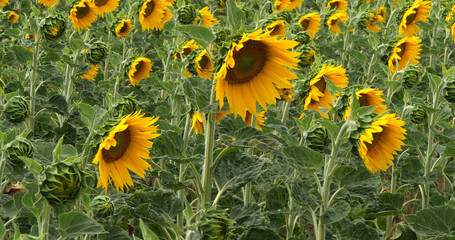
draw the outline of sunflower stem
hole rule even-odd
[[[187,113],[186,118],[184,131],[183,140],[183,155],[186,156],[187,154],[188,139],[190,130],[190,125],[191,121],[190,120],[191,118],[190,113]],[[185,164],[181,163],[179,165],[179,177],[178,175],[179,182],[184,182],[185,180]],[[183,212],[177,215],[177,224],[181,230],[184,226],[184,221],[183,223],[184,217]],[[185,196],[185,191],[186,190],[182,189],[177,192],[178,197],[181,202],[184,202]]]
[[[434,46],[435,40],[437,35],[437,31],[439,24],[437,24],[435,23],[433,27],[432,35],[430,37],[430,48],[431,50]],[[434,57],[435,57],[433,53],[431,53],[430,56],[430,68],[434,68]]]
[[[288,239],[292,237],[294,233],[295,225],[299,215],[290,213],[287,217],[286,232],[286,239]],[[296,204],[294,199],[291,195],[291,188],[288,186],[287,185],[289,196],[289,211],[291,211],[295,208]],[[294,170],[294,178],[298,178],[299,176],[298,172],[295,168]]]
[[[48,235],[49,223],[51,207],[46,204],[43,209],[43,211],[40,217],[42,220],[40,221],[39,230],[39,234],[40,240],[46,240],[48,239]]]
[[[110,57],[109,59],[109,52],[108,50],[107,55],[105,61],[104,77],[104,81],[107,82],[109,77],[108,74],[109,76],[108,72],[109,62]],[[111,41],[111,35],[112,35],[111,31],[108,31],[108,43],[112,42]]]
[[[388,238],[392,233],[393,219],[394,215],[390,215],[392,216],[387,216],[386,221],[386,232],[385,236]],[[396,192],[396,182],[397,180],[395,174],[395,170],[394,166],[391,166],[391,180],[390,193],[392,193],[392,194]]]
[[[286,101],[285,107],[283,111],[281,122],[284,124],[285,124],[287,119],[291,103],[291,102]]]
[[[35,111],[36,89],[36,85],[38,76],[37,69],[37,65],[39,60],[39,56],[40,34],[40,30],[38,26],[38,30],[36,36],[36,44],[33,48],[33,52],[32,65],[30,81],[30,108],[29,125],[29,129],[33,137],[34,133],[34,129]]]

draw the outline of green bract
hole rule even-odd
[[[15,96],[8,101],[5,107],[4,114],[7,120],[12,123],[17,124],[22,122],[27,118],[28,114],[28,107],[29,109],[28,103],[23,97],[19,96]]]
[[[7,154],[8,163],[13,166],[15,167],[24,166],[24,162],[19,158],[22,157],[32,158],[33,151],[33,147],[28,139],[21,137],[19,137],[9,144],[8,145],[6,150]]]
[[[110,216],[114,213],[114,207],[113,203],[110,198],[111,197],[105,196],[97,196],[92,200],[91,207],[92,214],[97,218],[106,218]]]
[[[218,210],[214,208],[211,208],[204,212],[200,221],[197,228],[202,236],[201,240],[225,240],[229,238],[230,234],[230,225],[232,225],[233,221],[229,219],[228,215],[226,210]]]
[[[57,16],[50,16],[44,19],[44,21],[41,27],[41,30],[42,34],[46,40],[50,40],[48,41],[54,40],[60,37],[64,34],[66,27],[66,22],[64,17],[60,15],[55,15]]]
[[[178,17],[178,21],[182,24],[193,24],[196,18],[198,13],[194,6],[190,5],[185,5],[187,6],[182,7],[177,10]]]

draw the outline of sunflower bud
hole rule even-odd
[[[4,113],[6,117],[7,120],[12,123],[17,124],[22,122],[27,118],[28,114],[28,103],[23,97],[19,96],[15,96],[8,101],[5,107]]]
[[[107,55],[107,47],[105,43],[98,41],[91,45],[91,46],[87,52],[87,60],[92,64],[96,65],[103,61]]]
[[[415,124],[421,124],[425,121],[427,114],[426,116],[426,111],[424,107],[420,105],[417,105],[413,107],[410,115],[411,119],[411,121]]]
[[[230,30],[226,28],[221,28],[223,29],[219,29],[215,34],[216,37],[214,43],[220,45],[224,42],[225,42],[227,37],[229,36]]]
[[[7,146],[6,150],[8,162],[11,166],[16,167],[20,167],[24,166],[24,162],[20,159],[20,157],[24,157],[31,158],[33,153],[33,149],[31,144],[29,140],[25,138],[21,137],[18,137],[12,142]]]
[[[308,32],[304,31],[300,31],[295,34],[295,38],[294,40],[299,42],[301,46],[302,45],[305,45],[309,43],[311,39],[311,37]]]
[[[301,52],[301,54],[299,57],[300,61],[298,64],[302,67],[312,66],[313,65],[315,52],[310,45],[303,45],[296,50],[299,52]]]
[[[284,20],[288,23],[291,24],[292,18],[292,14],[291,10],[287,9],[285,9],[277,13],[277,15],[280,20]]]
[[[447,81],[445,88],[445,93],[444,98],[449,102],[455,104],[455,80],[453,77],[451,80]]]
[[[368,26],[372,20],[369,12],[364,12],[360,17],[357,24],[359,27],[359,28],[364,30],[367,29]]]
[[[92,206],[91,210],[93,215],[97,218],[102,219],[102,218],[106,218],[110,216],[114,213],[114,207],[113,203],[109,197],[107,196],[98,196],[93,199],[91,204]]]
[[[230,225],[234,222],[228,218],[228,215],[225,210],[218,210],[214,208],[210,208],[203,214],[201,219],[197,227],[199,231],[202,236],[201,240],[224,240],[229,238],[230,232]]]
[[[319,152],[323,153],[328,147],[329,143],[329,139],[327,131],[324,127],[320,126],[317,126],[312,130],[308,133],[306,138],[308,143],[308,147]]]
[[[182,24],[186,25],[189,24],[193,24],[197,16],[198,12],[194,6],[190,5],[186,5],[186,6],[179,8],[177,12],[178,16],[178,21]]]
[[[60,162],[46,167],[40,175],[40,191],[44,198],[46,198],[50,205],[55,205],[64,204],[73,200],[76,199],[82,187],[84,187],[83,177],[83,173],[78,166],[69,164],[64,162]]]
[[[404,74],[403,80],[404,86],[406,89],[410,89],[417,85],[419,82],[422,75],[422,71],[421,67],[414,65],[408,65]]]
[[[56,39],[63,35],[65,31],[66,27],[66,22],[64,17],[60,15],[55,15],[57,16],[52,16],[48,17],[45,19],[43,24],[41,27],[42,34],[45,38],[47,40],[51,41]]]
[[[129,95],[122,99],[121,99],[116,107],[116,108],[122,116],[127,115],[139,110],[139,103],[134,97],[134,96]]]

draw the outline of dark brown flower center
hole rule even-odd
[[[300,24],[303,30],[306,31],[308,26],[310,22],[308,19],[304,19],[306,20],[303,20]]]
[[[234,68],[227,70],[226,78],[229,84],[240,84],[248,82],[260,73],[263,69],[267,60],[267,47],[263,42],[253,40],[249,40],[244,43],[242,48],[238,51],[234,51],[233,57],[235,64]]]
[[[330,8],[333,9],[338,8],[339,3],[337,2],[333,2],[331,3],[330,4]]]
[[[200,59],[198,63],[199,63],[201,70],[208,71],[212,69],[213,67],[213,66],[210,59],[207,55],[206,53],[205,55],[203,55],[201,59]]]
[[[88,4],[84,2],[84,6],[82,7],[76,7],[76,17],[79,18],[83,18],[89,13],[90,9],[91,8],[87,5]]]
[[[150,1],[146,3],[146,8],[144,12],[145,12],[145,17],[149,16],[152,12],[153,12],[154,8],[155,5],[153,1]]]
[[[96,6],[99,7],[106,5],[109,1],[110,0],[96,0],[94,1]]]
[[[274,26],[273,27],[268,29],[269,30],[273,30],[270,33],[271,36],[280,35],[282,31],[283,33],[284,29],[283,30],[284,26],[281,24],[278,24]]]
[[[125,130],[121,132],[117,132],[114,137],[114,138],[117,142],[116,146],[111,146],[109,150],[103,149],[102,150],[102,156],[104,161],[108,163],[117,161],[118,160],[123,157],[123,156],[127,150],[131,141],[131,138],[129,129]]]
[[[143,67],[144,63],[145,62],[141,61],[135,66],[136,70],[134,74],[134,77],[138,75],[138,73],[139,75]]]
[[[416,16],[416,13],[415,13],[408,15],[406,18],[406,25],[408,25],[412,23]]]
[[[370,106],[367,95],[363,94],[361,94],[358,101],[359,101],[359,105],[362,107],[366,106]]]
[[[401,50],[398,54],[400,57],[401,58],[402,58],[406,50],[406,42],[405,42],[401,44],[397,47]]]
[[[129,26],[128,28],[128,24],[127,22],[123,22],[123,23],[119,31],[119,33],[124,33],[128,32]]]
[[[378,142],[380,141],[381,137],[381,136],[384,132],[385,130],[386,132],[386,127],[384,126],[382,126],[383,130],[382,132],[377,132],[372,134],[373,138],[373,140],[371,144],[370,144],[366,142],[365,143],[365,144],[368,149],[369,150],[373,149]]]

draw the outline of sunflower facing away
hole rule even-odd
[[[59,2],[61,0],[38,0],[38,3],[42,4],[43,6],[48,7],[48,8],[53,6],[55,4]]]
[[[273,22],[266,27],[266,31],[270,31],[270,36],[274,36],[283,37],[285,36],[286,26],[285,21],[283,20],[278,20],[274,22]]]
[[[320,18],[318,13],[317,12],[313,12],[303,16],[298,22],[301,27],[302,27],[303,31],[305,31],[309,33],[312,39],[314,38],[315,34],[319,31],[321,24],[321,18]]]
[[[152,63],[150,59],[142,57],[135,59],[132,64],[128,73],[129,79],[132,85],[135,86],[139,83],[139,81],[150,76],[150,72],[152,69]]]
[[[383,91],[375,89],[369,88],[365,89],[363,89],[356,92],[356,96],[359,103],[360,107],[372,106],[376,106],[375,110],[374,112],[379,114],[384,113],[387,109],[387,108],[384,104],[385,100],[382,98],[383,92]],[[347,119],[350,113],[351,109],[352,108],[348,107],[343,118],[343,121]]]
[[[104,18],[104,13],[108,14],[116,9],[119,5],[119,0],[93,0],[94,6],[94,8],[98,15]]]
[[[135,186],[130,176],[129,169],[144,179],[145,171],[151,166],[143,159],[149,159],[149,149],[153,144],[151,140],[159,136],[157,133],[158,127],[152,125],[159,119],[154,117],[146,117],[138,111],[125,117],[111,130],[106,138],[100,143],[98,151],[93,161],[94,164],[99,164],[99,178],[97,187],[103,187],[107,193],[108,184],[113,182],[117,191],[124,190],[124,187]]]
[[[418,59],[420,59],[421,44],[418,44],[422,41],[419,37],[416,36],[412,37],[406,37],[398,41],[395,45],[392,53],[389,58],[388,63],[389,68],[393,75],[397,70],[399,71],[405,68],[408,63],[408,61],[412,64],[417,64],[419,63]],[[396,68],[398,63],[398,69]]]
[[[127,20],[123,19],[122,19],[120,23],[116,26],[115,31],[117,37],[121,38],[126,37],[128,36],[130,31],[132,30],[133,26],[130,19]]]
[[[298,59],[299,53],[294,52],[287,50],[296,46],[299,42],[288,40],[281,40],[276,37],[272,37],[267,33],[261,34],[261,30],[257,30],[249,35],[244,34],[241,40],[237,43],[232,43],[232,46],[225,59],[225,61],[216,75],[216,100],[220,100],[220,109],[224,104],[224,97],[226,95],[230,108],[236,116],[239,115],[245,120],[246,110],[257,117],[257,103],[259,103],[264,110],[267,110],[267,104],[276,104],[276,98],[281,98],[276,88],[292,88],[293,86],[290,80],[298,77],[288,68],[297,69]]]
[[[187,56],[194,50],[198,49],[199,47],[198,45],[194,44],[195,40],[190,40],[182,47],[183,51],[182,52],[176,51],[174,55],[174,59],[181,58],[183,54],[183,56]]]
[[[383,20],[382,16],[374,14],[375,13],[370,13],[369,15],[369,19],[366,24],[366,27],[370,30],[374,32],[380,31],[381,27],[376,25],[375,23],[380,22]]]
[[[281,11],[288,8],[289,4],[290,4],[290,0],[275,0],[274,5],[277,12]]]
[[[9,0],[0,0],[0,7],[2,7],[7,6],[5,5],[9,3]]]
[[[211,70],[213,69],[213,65],[209,55],[205,49],[202,51],[201,51],[195,59],[195,69],[198,75],[199,76],[205,79],[211,79],[213,75],[213,73]]]
[[[431,8],[431,1],[416,0],[409,9],[405,11],[399,26],[399,36],[407,36],[409,37],[417,34],[420,29],[416,24],[417,21],[427,22],[430,15],[429,13]]]
[[[16,12],[12,11],[11,11],[7,17],[7,20],[11,22],[12,23],[16,23],[18,21],[19,17],[19,16]]]
[[[294,100],[290,97],[295,95],[293,91],[291,89],[283,88],[284,89],[278,88],[277,90],[280,95],[280,98],[283,100],[289,102]]]
[[[199,11],[199,13],[202,17],[202,21],[201,25],[208,28],[215,24],[220,22],[218,19],[214,18],[213,14],[210,11],[208,7],[205,7]],[[200,24],[201,18],[200,16],[197,16],[194,22],[195,26],[196,25]]]
[[[93,5],[90,0],[81,0],[78,4],[74,5],[70,12],[70,16],[69,17],[72,21],[74,28],[78,30],[78,31],[82,29],[88,30],[89,27],[93,25],[91,24],[97,19],[96,12]]]
[[[95,78],[99,70],[99,66],[97,65],[90,64],[90,69],[84,74],[80,76],[80,78],[90,80],[95,81]]]
[[[193,116],[192,123],[192,128],[194,133],[197,134],[202,134],[204,130],[203,123],[203,115],[197,110],[196,110]],[[226,111],[222,112],[216,113],[216,122],[219,122],[222,118],[231,113],[230,111]]]
[[[378,21],[382,22],[386,22],[386,18],[387,12],[385,7],[384,6],[380,7],[377,11],[377,15],[381,16],[383,18]]]
[[[345,23],[348,18],[347,12],[343,11],[339,11],[331,15],[327,21],[327,25],[334,35],[335,35],[342,32],[338,26],[338,22],[341,21]]]
[[[287,9],[292,10],[293,10],[301,6],[304,0],[290,0],[288,5],[287,8]]]
[[[348,7],[348,1],[344,0],[330,0],[327,4],[327,8],[333,9],[341,11],[346,11]]]
[[[406,131],[403,127],[406,123],[396,118],[395,114],[387,114],[372,122],[371,127],[365,130],[363,134],[360,134],[358,151],[367,169],[373,173],[375,173],[380,170],[386,171],[389,165],[394,165],[392,161],[394,157],[404,144]]]
[[[139,20],[142,26],[143,31],[151,29],[156,30],[161,30],[166,22],[172,19],[172,14],[167,5],[167,2],[163,0],[146,0],[142,6],[139,15]]]
[[[320,106],[329,110],[332,108],[333,102],[337,97],[332,95],[328,90],[326,81],[328,80],[333,82],[336,85],[343,88],[347,87],[348,79],[346,75],[346,70],[340,66],[335,67],[334,65],[326,65],[324,64],[319,72],[316,76],[312,78],[309,84],[310,86],[310,91],[305,99],[304,110],[312,109],[318,112],[325,118],[329,118],[328,114],[324,113],[320,110]]]
[[[258,113],[256,117],[256,123],[254,127],[259,130],[263,129],[260,127],[265,125],[264,116],[265,118],[265,111],[261,111],[263,112]],[[245,122],[247,126],[252,127],[252,121],[253,115],[249,112],[247,111],[246,113]]]

